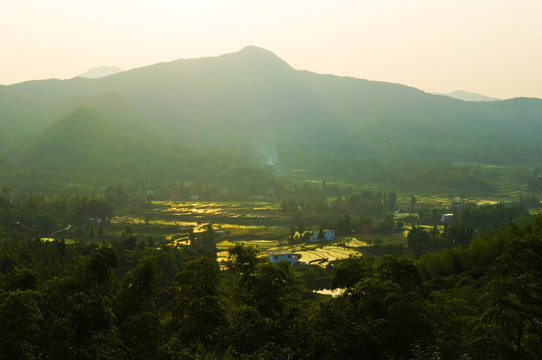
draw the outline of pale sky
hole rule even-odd
[[[501,98],[524,96],[542,98],[542,0],[359,0],[355,1],[287,0],[260,1],[256,0],[92,0],[0,0],[0,84],[10,84],[33,79],[56,78],[71,78],[93,67],[107,65],[128,69],[181,58],[194,58],[235,52],[248,45],[254,45],[270,50],[297,69],[405,84],[429,92],[447,93],[458,89]]]

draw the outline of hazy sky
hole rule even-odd
[[[400,83],[431,92],[450,92],[457,89],[503,98],[525,96],[542,98],[542,0],[403,0],[311,1],[185,0],[0,0],[0,84],[9,84],[32,79],[55,78],[70,78],[96,66],[108,65],[128,69],[176,59],[218,55],[237,51],[249,44],[269,49],[297,69]]]

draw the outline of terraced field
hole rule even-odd
[[[146,209],[137,213],[127,214],[113,218],[112,224],[116,231],[124,231],[128,226],[136,237],[146,236],[161,237],[173,245],[189,245],[188,237],[190,229],[197,233],[207,230],[208,224],[212,224],[217,238],[218,261],[226,260],[228,256],[228,248],[240,242],[256,246],[264,257],[269,250],[289,250],[299,255],[302,262],[324,266],[337,259],[345,258],[351,255],[361,255],[359,249],[368,244],[364,241],[349,237],[325,243],[315,243],[293,246],[285,245],[291,220],[285,215],[281,214],[277,204],[261,202],[253,203],[184,202],[162,201],[154,201],[151,209]]]

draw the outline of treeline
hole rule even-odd
[[[196,194],[203,201],[230,200],[245,200],[251,197],[269,195],[268,190],[272,189],[273,197],[300,197],[293,191],[306,192],[303,186],[292,185],[292,180],[286,180],[275,175],[288,169],[278,169],[274,166],[261,166],[248,161],[229,161],[216,154],[206,153],[206,157],[199,153],[195,162],[183,161],[179,163],[174,161],[161,164],[162,170],[152,168],[154,163],[146,163],[145,167],[133,172],[110,172],[105,176],[99,171],[91,171],[83,166],[76,176],[61,175],[42,169],[10,167],[6,164],[0,171],[0,183],[15,195],[31,192],[50,194],[66,193],[71,194],[88,192],[103,186],[110,188],[121,188],[133,198],[179,200],[187,200]],[[491,192],[495,190],[481,172],[466,165],[459,166],[449,162],[434,162],[407,160],[358,159],[354,158],[332,159],[323,157],[312,161],[309,165],[312,176],[330,179],[340,179],[352,184],[371,183],[380,183],[383,187],[399,189],[447,188],[457,192]],[[337,185],[323,183],[323,192],[329,196],[346,195],[349,189],[339,189]],[[529,180],[529,189],[535,190],[540,179],[535,176]]]
[[[483,192],[494,192],[494,187],[478,170],[466,165],[456,165],[448,161],[393,160],[388,160],[372,158],[323,158],[313,165],[313,171],[322,176],[345,179],[352,183],[364,183],[373,182],[386,184],[403,189],[419,189],[425,187],[441,187],[452,188],[456,190]]]
[[[431,229],[425,229],[420,226],[413,225],[407,236],[407,242],[409,250],[416,259],[421,255],[428,252],[434,252],[449,248],[469,245],[476,234],[480,234],[485,232],[490,233],[506,228],[512,223],[520,225],[530,222],[531,216],[524,206],[516,204],[504,204],[500,203],[495,205],[475,206],[465,206],[459,210],[456,210],[453,220],[445,223],[442,232],[436,225]]]
[[[113,214],[113,206],[106,201],[87,196],[58,197],[53,200],[47,200],[44,195],[34,194],[28,194],[18,199],[12,200],[11,198],[0,196],[0,234],[4,237],[11,237],[22,238],[38,236],[45,236],[50,233],[75,223],[80,224],[86,222],[90,218],[100,219],[100,221],[107,222],[110,220]]]
[[[352,189],[341,191],[338,188],[333,192],[328,191],[325,186],[322,190],[313,189],[309,192],[310,186],[304,186],[304,193],[298,193],[296,196],[290,195],[281,201],[281,209],[289,212],[294,215],[301,211],[308,212],[312,212],[320,214],[324,213],[349,214],[356,216],[362,215],[373,216],[380,216],[391,210],[395,210],[397,205],[397,196],[395,191],[391,191],[387,192],[379,191],[362,190],[358,193],[354,193]],[[329,204],[327,200],[327,196],[334,196],[337,198]]]
[[[195,248],[152,244],[119,242],[109,245],[68,246],[58,242],[45,243],[38,240],[20,241],[4,241],[1,248],[0,307],[0,328],[9,330],[0,333],[0,359],[355,359],[360,358],[383,359],[468,359],[536,359],[541,352],[542,240],[542,217],[537,217],[523,227],[516,226],[474,239],[468,247],[460,247],[422,256],[418,262],[392,255],[385,256],[377,261],[367,257],[352,257],[333,264],[331,271],[331,287],[345,289],[340,296],[320,299],[309,293],[286,262],[272,264],[253,247],[238,244],[231,248],[227,268],[221,270],[216,260]],[[43,263],[64,263],[62,271],[47,279],[42,277]],[[315,285],[322,272],[309,271],[305,280]]]
[[[292,222],[288,239],[289,244],[307,242],[314,231],[325,229],[333,229],[337,236],[347,236],[353,233],[389,233],[402,228],[402,222],[397,223],[393,215],[385,213],[395,210],[397,206],[397,196],[395,190],[390,192],[363,190],[358,193],[353,193],[352,189],[340,191],[338,187],[329,187],[324,181],[321,189],[309,185],[303,187],[303,192],[287,198],[281,202],[281,210],[290,215]],[[304,219],[308,219],[312,224],[319,221],[318,228],[306,228]],[[336,195],[335,200],[329,203],[326,197],[331,194]]]
[[[193,153],[194,161],[160,160],[161,164],[157,165],[153,162],[141,163],[136,162],[132,165],[138,167],[137,171],[122,171],[115,169],[105,174],[101,171],[94,171],[82,165],[80,170],[74,173],[70,168],[68,173],[50,172],[45,164],[37,168],[12,167],[0,160],[0,195],[21,196],[31,192],[51,195],[64,194],[72,195],[96,192],[102,194],[103,189],[115,189],[120,188],[133,199],[156,200],[189,200],[191,196],[198,195],[200,199],[205,201],[228,200],[244,200],[254,196],[266,195],[266,189],[272,189],[279,194],[283,186],[274,175],[274,168],[261,166],[243,160],[229,161],[219,154],[206,153],[202,154]],[[122,166],[111,163],[111,167]],[[178,158],[178,152],[173,157]],[[122,163],[118,158],[116,161]]]
[[[532,174],[528,177],[527,182],[529,191],[542,191],[542,169],[541,169],[537,167],[533,170]]]
[[[506,225],[510,222],[520,223],[528,221],[530,215],[526,208],[522,205],[516,204],[504,204],[500,203],[495,205],[475,206],[467,207],[461,210],[459,214],[459,223],[479,229],[491,230],[495,227]]]

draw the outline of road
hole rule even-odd
[[[60,232],[69,230],[71,227],[70,223],[69,225],[68,223],[67,227],[53,232],[48,235],[49,236],[53,235]]]

